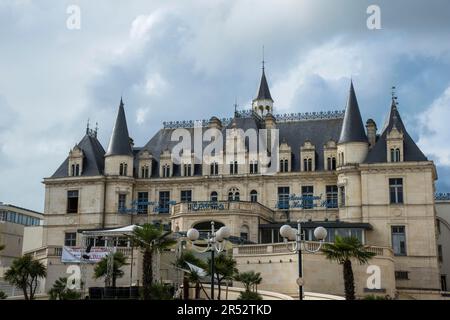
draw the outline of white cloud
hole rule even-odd
[[[450,166],[450,149],[449,145],[450,137],[449,123],[450,115],[450,86],[431,104],[432,105],[417,117],[421,126],[421,132],[418,144],[421,149],[427,154],[432,155],[435,159],[438,165]]]
[[[150,112],[149,108],[144,108],[140,107],[142,108],[138,108],[136,112],[136,122],[138,125],[142,125],[146,120],[149,110]]]

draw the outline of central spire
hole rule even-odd
[[[256,96],[253,100],[252,104],[252,108],[254,112],[262,116],[268,113],[273,113],[273,102],[267,81],[265,73],[264,46],[263,49],[262,72],[260,83]]]
[[[132,151],[127,125],[122,97],[121,98],[119,108],[115,124],[113,129],[108,148],[107,152],[105,156],[120,155],[132,155]]]

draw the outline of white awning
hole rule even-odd
[[[136,225],[130,225],[128,226],[127,226],[115,229],[105,230],[88,230],[81,232],[85,235],[100,236],[106,236],[108,235],[113,236],[124,235],[128,235],[132,234],[133,230],[136,228],[141,228],[140,226]]]

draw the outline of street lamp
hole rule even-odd
[[[208,232],[207,241],[207,247],[203,250],[193,247],[197,251],[203,253],[211,250],[211,299],[214,300],[214,276],[215,262],[214,263],[215,250],[219,253],[223,251],[225,247],[225,240],[229,238],[231,233],[230,229],[226,226],[221,227],[218,231],[215,231],[214,226],[214,221],[211,221],[211,232]],[[199,239],[200,234],[198,230],[194,228],[192,228],[187,231],[187,238],[192,244]]]
[[[315,228],[314,233],[315,238],[320,241],[318,249],[312,250],[308,249],[304,244],[305,240],[305,235],[301,228],[301,222],[299,219],[297,222],[297,229],[293,228],[289,225],[283,225],[280,229],[280,234],[283,238],[289,251],[298,253],[298,273],[299,277],[297,281],[299,288],[299,299],[303,300],[302,258],[302,244],[305,251],[311,253],[315,253],[320,250],[325,238],[327,237],[327,232],[325,228],[321,226]],[[290,248],[287,240],[292,241],[296,241]]]

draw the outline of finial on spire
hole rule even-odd
[[[398,98],[396,94],[396,88],[395,86],[392,86],[391,90],[392,89],[391,93],[392,97],[392,105],[397,106],[398,106]]]
[[[120,106],[124,106],[123,99],[122,100],[122,96],[121,94]]]
[[[234,110],[234,116],[236,117],[238,113],[237,112],[237,108],[238,106],[237,101],[237,97],[235,97]]]
[[[89,126],[90,128],[90,120],[88,117],[86,129],[86,134],[89,134],[90,130]]]
[[[262,67],[263,71],[265,67],[265,61],[264,48],[264,44],[262,47]]]
[[[96,122],[96,124],[94,134],[95,138],[97,138],[98,128],[98,122]]]

